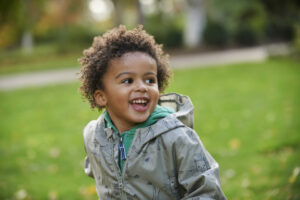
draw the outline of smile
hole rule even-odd
[[[138,112],[144,112],[148,109],[149,105],[148,107],[149,103],[149,99],[145,98],[136,98],[131,101],[130,102],[131,105],[134,110]]]
[[[138,100],[133,100],[132,103],[137,104],[146,104],[147,102],[147,100],[143,99],[136,99]]]

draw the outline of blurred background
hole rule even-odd
[[[300,75],[300,2],[296,0],[281,1],[276,0],[83,0],[0,0],[0,178],[0,199],[97,199],[94,181],[84,175],[83,168],[84,151],[82,139],[82,129],[89,121],[98,117],[100,112],[89,108],[88,102],[83,101],[78,90],[79,83],[73,76],[69,80],[68,75],[79,71],[78,58],[82,57],[82,51],[90,46],[94,37],[120,24],[124,24],[130,29],[142,24],[147,32],[153,35],[157,42],[163,44],[164,50],[170,54],[174,76],[166,92],[178,92],[191,97],[195,107],[195,128],[205,146],[220,164],[220,174],[224,192],[229,199],[280,199],[293,200],[300,199],[300,125],[299,121]],[[32,74],[42,80],[52,73],[60,75],[64,81],[55,84],[45,85],[37,83],[33,86],[27,87],[25,82],[32,78]],[[18,88],[10,87],[18,81]]]
[[[39,47],[39,52],[52,50],[51,54],[66,54],[80,50],[84,47],[88,47],[91,43],[93,36],[98,35],[120,24],[124,24],[131,28],[139,24],[143,24],[146,30],[155,37],[158,43],[162,43],[167,50],[172,49],[192,48],[205,49],[214,49],[250,46],[275,42],[291,42],[299,49],[299,1],[291,0],[283,2],[266,0],[259,1],[239,0],[241,1],[231,0],[227,1],[215,0],[208,1],[202,0],[191,0],[187,1],[179,0],[126,0],[122,1],[114,0],[54,0],[50,1],[42,0],[13,0],[9,1],[1,1],[0,8],[0,22],[1,26],[0,33],[1,39],[0,44],[1,54],[14,51],[20,48],[29,54]]]

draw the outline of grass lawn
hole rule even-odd
[[[77,59],[82,57],[82,51],[87,47],[81,47],[75,46],[72,50],[68,45],[68,49],[63,49],[63,47],[56,44],[46,44],[40,45],[35,46],[32,53],[28,54],[25,53],[20,49],[12,51],[0,51],[0,76],[9,74],[22,73],[36,71],[56,69],[75,67],[80,65]]]
[[[221,179],[224,192],[230,200],[274,200],[293,200],[300,199],[300,125],[299,121],[300,115],[300,68],[299,63],[287,60],[274,60],[258,63],[234,65],[218,68],[178,70],[174,72],[174,78],[171,82],[167,92],[177,92],[190,96],[195,106],[195,128],[205,146],[219,163]],[[27,89],[17,91],[0,93],[0,153],[1,157],[0,170],[0,199],[61,199],[65,200],[88,199],[97,199],[93,180],[85,176],[83,172],[83,164],[84,152],[82,138],[82,129],[89,120],[97,118],[98,112],[89,110],[88,102],[83,102],[77,90],[79,83]]]

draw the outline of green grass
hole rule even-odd
[[[300,125],[299,121],[300,113],[299,101],[300,97],[300,72],[299,63],[287,60],[277,60],[273,59],[262,63],[242,64],[216,68],[178,70],[174,72],[174,78],[171,82],[167,92],[177,92],[190,96],[195,106],[195,128],[205,146],[219,163],[222,187],[229,200],[265,200],[269,199],[280,200],[292,200],[300,199],[300,174],[293,176],[293,172],[300,168]],[[19,195],[26,190],[26,199],[97,199],[94,189],[94,184],[93,180],[85,176],[82,169],[83,165],[84,152],[82,140],[82,129],[89,120],[97,118],[98,112],[89,110],[88,102],[83,103],[77,90],[78,83],[40,88],[34,88],[0,93],[0,153],[1,157],[0,170],[0,199],[14,199],[19,191]]]
[[[75,67],[79,66],[78,58],[82,57],[82,51],[85,47],[71,45],[71,47],[66,47],[56,44],[45,44],[41,45],[35,46],[33,50],[30,54],[22,52],[22,50],[20,49],[9,51],[0,51],[0,75],[5,75],[10,74],[30,72],[35,71],[55,69],[59,69],[66,68]]]

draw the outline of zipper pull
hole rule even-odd
[[[122,160],[126,160],[126,152],[123,142],[123,137],[120,137],[120,148],[121,158]]]

